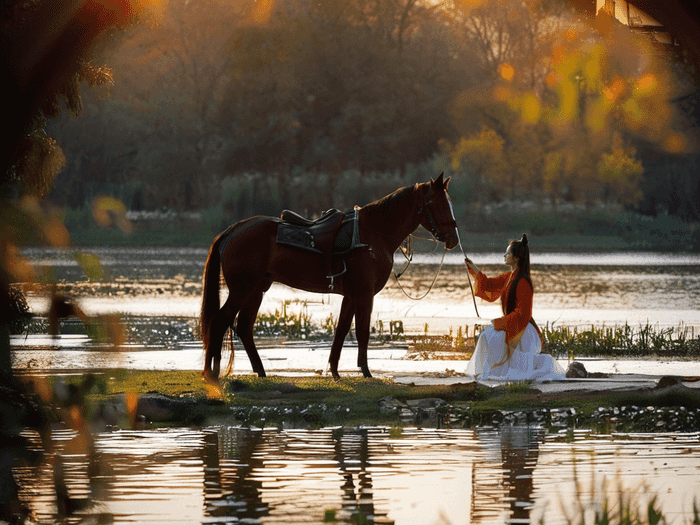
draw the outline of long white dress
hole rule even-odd
[[[541,353],[541,342],[538,332],[532,324],[528,324],[522,338],[518,343],[510,359],[501,365],[495,366],[506,356],[506,332],[497,330],[492,325],[485,328],[480,335],[473,355],[467,365],[466,373],[478,380],[533,380],[537,381],[561,379],[566,378],[566,370],[550,355]]]

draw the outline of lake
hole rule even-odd
[[[615,253],[597,254],[539,254],[532,257],[532,276],[535,288],[533,312],[539,324],[585,325],[644,324],[667,326],[687,325],[700,327],[700,310],[697,306],[700,295],[700,254]],[[99,257],[105,276],[102,281],[90,282],[75,258],[75,251],[33,248],[23,252],[35,268],[38,276],[55,279],[81,300],[89,314],[119,313],[130,315],[145,315],[197,317],[201,291],[201,277],[207,253],[205,249],[161,248],[147,249],[125,248],[101,248],[87,251]],[[386,286],[375,298],[374,321],[400,320],[422,332],[426,322],[445,325],[445,319],[466,324],[476,319],[467,273],[460,254],[453,251],[449,253],[432,289],[431,284],[439,268],[440,254],[417,255],[399,281],[391,277]],[[331,294],[311,294],[275,284],[265,296],[261,311],[280,309],[283,301],[306,302],[310,314],[320,323],[331,311],[337,315],[341,298]],[[503,254],[487,253],[470,256],[487,275],[494,276],[508,269],[502,264]],[[500,316],[500,306],[476,300],[480,316],[487,319]],[[45,296],[32,293],[31,304],[39,313],[45,306]],[[402,271],[406,262],[398,254],[395,258],[397,270]],[[423,300],[411,300],[430,290]]]
[[[87,337],[81,323],[71,320],[64,323],[61,337],[54,340],[46,338],[47,327],[40,324],[30,335],[12,337],[15,349],[14,367],[37,370],[44,368],[64,370],[119,366],[149,369],[199,369],[202,361],[201,345],[196,334],[201,292],[201,276],[208,251],[200,248],[98,248],[81,252],[94,254],[101,264],[102,279],[90,281],[76,259],[76,251],[34,247],[23,252],[34,268],[38,279],[54,279],[61,289],[73,295],[89,316],[119,314],[126,327],[121,353],[97,352],[104,346]],[[628,323],[634,328],[648,323],[659,328],[684,326],[700,335],[700,254],[616,253],[582,254],[540,254],[532,257],[532,275],[535,286],[533,315],[541,326],[610,326]],[[372,321],[376,333],[387,330],[391,321],[400,321],[407,333],[441,335],[461,329],[473,335],[474,325],[479,323],[461,254],[449,252],[439,273],[441,254],[417,255],[398,281],[393,277],[376,297]],[[319,325],[332,315],[337,318],[341,297],[330,294],[312,294],[276,284],[266,293],[260,312],[281,311],[286,301],[289,312],[309,315],[312,323]],[[265,364],[279,373],[287,369],[309,373],[324,368],[330,343],[285,345],[297,351],[273,352]],[[406,350],[397,349],[381,355],[370,350],[370,359],[386,359],[379,369],[388,372],[407,372],[409,368],[431,372],[462,366],[417,361],[412,364],[403,360]],[[473,254],[472,259],[491,277],[505,270],[502,253]],[[29,287],[29,305],[39,316],[48,310],[46,287]],[[483,320],[501,316],[498,305],[477,300],[478,313]],[[236,371],[247,372],[251,369],[240,345],[236,347]],[[356,371],[353,351],[347,350],[341,355],[341,369]],[[398,273],[405,269],[405,259],[398,253],[395,258]],[[279,343],[260,341],[261,349]],[[346,344],[353,346],[352,331]],[[421,301],[408,298],[423,296],[430,291]],[[633,373],[645,373],[638,366]]]
[[[74,517],[73,523],[252,524],[261,523],[322,524],[332,517],[343,523],[372,523],[357,517],[398,525],[526,523],[564,524],[574,519],[577,503],[585,511],[601,510],[604,499],[615,505],[621,491],[642,508],[652,495],[658,495],[666,518],[677,524],[688,522],[694,498],[700,498],[700,442],[698,433],[594,435],[582,428],[573,432],[549,433],[538,427],[506,426],[500,428],[454,429],[325,428],[314,430],[218,426],[147,431],[118,430],[95,435],[95,453],[100,473],[89,482],[87,456],[74,453],[61,455],[69,494],[78,499],[91,495],[92,505]],[[53,523],[56,510],[53,500],[49,466],[17,469],[16,475],[38,523]],[[54,433],[59,450],[69,451],[76,435],[68,431]]]
[[[66,429],[53,432],[70,491],[77,499],[90,494],[92,504],[72,522],[135,523],[324,523],[333,518],[343,523],[358,523],[360,514],[378,523],[413,524],[512,523],[567,523],[578,502],[584,510],[601,509],[602,493],[613,503],[621,490],[642,504],[656,494],[668,520],[684,524],[700,491],[700,433],[596,434],[585,428],[552,433],[538,427],[509,426],[456,429],[325,428],[313,430],[209,425],[199,428],[100,431],[95,434],[95,455],[101,468],[99,477],[87,480],[88,458],[70,447],[79,436]],[[202,270],[206,256],[205,249],[91,249],[99,259],[105,278],[89,282],[71,250],[35,249],[24,250],[40,279],[56,279],[61,289],[74,295],[89,315],[119,314],[127,327],[123,352],[109,352],[85,334],[79,323],[67,320],[58,339],[47,338],[40,318],[31,334],[13,337],[13,367],[27,374],[75,373],[109,367],[200,369],[202,356],[196,330]],[[533,256],[533,278],[536,288],[534,312],[538,322],[573,326],[651,323],[660,327],[685,325],[699,331],[700,255],[640,253],[607,254],[544,254]],[[440,264],[440,254],[417,256],[398,282],[393,277],[376,299],[373,324],[401,320],[407,331],[439,334],[478,322],[461,256],[450,252],[430,293],[420,301],[409,300],[427,292]],[[279,342],[267,345],[267,362],[276,373],[312,373],[327,361],[329,343]],[[37,523],[54,523],[56,512],[49,465],[13,470]],[[329,294],[309,294],[274,285],[266,295],[262,311],[275,311],[286,301],[319,323],[339,310],[339,298]],[[405,348],[370,348],[370,360],[390,362],[388,372],[430,372],[434,363],[405,360]],[[501,254],[489,253],[470,256],[489,276],[504,271]],[[46,311],[46,288],[28,286],[30,307],[39,315]],[[476,301],[482,319],[500,316],[498,307]],[[355,369],[353,348],[344,351],[340,369]],[[244,353],[236,351],[236,371],[250,372]],[[405,266],[397,255],[396,269]]]

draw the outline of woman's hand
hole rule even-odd
[[[474,273],[478,275],[480,273],[480,269],[467,257],[465,257],[465,263],[469,269],[471,269]]]

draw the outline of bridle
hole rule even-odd
[[[418,211],[419,215],[424,214],[427,216],[428,228],[431,234],[439,241],[444,242],[446,235],[441,232],[442,228],[446,226],[450,229],[456,231],[457,224],[452,211],[452,205],[448,194],[445,191],[445,196],[448,202],[450,209],[450,213],[448,218],[444,218],[445,212],[440,213],[439,220],[436,220],[435,214],[433,210],[436,198],[439,196],[439,192],[433,192],[432,186],[429,186],[428,191],[421,206]]]
[[[444,243],[445,237],[441,232],[441,227],[447,225],[456,232],[457,226],[453,211],[449,194],[445,193],[449,205],[450,211],[449,218],[444,220],[444,214],[437,221],[432,208],[438,193],[434,193],[430,185],[428,191],[425,196],[422,204],[418,211],[419,216],[424,213],[427,217],[429,227],[427,228],[432,235],[439,241]],[[445,244],[440,264],[432,282],[425,293],[418,297],[413,297],[408,294],[400,284],[399,278],[411,263],[412,257],[412,244],[409,244],[410,255],[404,252],[404,255],[407,259],[408,263],[404,269],[399,273],[394,272],[395,279],[399,288],[407,298],[414,300],[420,300],[426,296],[432,289],[442,268],[447,248]]]

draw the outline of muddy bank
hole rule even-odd
[[[119,394],[92,400],[94,413],[104,418],[111,413],[111,426],[136,424],[140,429],[163,425],[200,426],[216,422],[255,427],[316,428],[326,426],[417,426],[443,428],[464,428],[507,425],[538,426],[554,432],[584,428],[604,432],[691,432],[700,430],[700,392],[681,383],[679,378],[665,376],[654,389],[637,389],[612,394],[605,391],[571,391],[564,394],[543,393],[536,388],[511,385],[490,389],[473,382],[459,383],[438,387],[429,385],[405,387],[386,381],[370,380],[365,386],[358,383],[331,385],[325,382],[310,387],[308,383],[293,379],[270,382],[265,380],[239,379],[224,381],[221,398],[209,398],[190,391],[177,395],[152,392],[140,394],[134,414],[129,417],[125,395]]]

